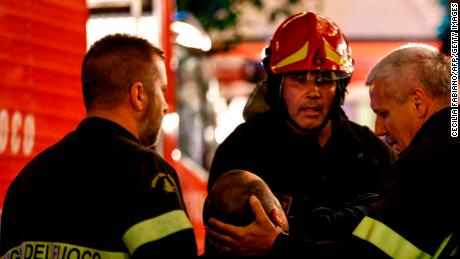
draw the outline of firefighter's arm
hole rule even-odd
[[[256,256],[267,255],[274,258],[297,258],[301,257],[310,258],[331,258],[331,255],[337,254],[342,248],[339,243],[333,242],[318,242],[291,237],[273,224],[265,213],[258,199],[253,196],[250,200],[251,206],[256,216],[256,221],[245,227],[240,227],[227,224],[212,218],[210,220],[210,225],[207,230],[210,244],[214,246],[220,253],[237,255],[242,256]]]
[[[185,208],[181,194],[181,188],[174,170],[168,165],[163,163],[158,159],[154,165],[148,164],[143,169],[144,176],[135,179],[138,181],[128,187],[130,191],[125,194],[130,197],[124,199],[126,208],[123,212],[123,216],[126,230],[123,233],[122,240],[132,258],[161,258],[167,255],[172,258],[194,258],[196,255],[196,244],[192,225]],[[151,177],[148,181],[136,179],[142,179],[142,177]]]
[[[312,211],[312,216],[313,222],[316,222],[316,226],[324,226],[323,231],[329,231],[333,234],[344,235],[344,236],[349,235],[356,226],[372,206],[378,197],[378,194],[372,193],[365,193],[360,195],[359,195],[345,205],[342,209],[338,210],[333,210],[329,208],[320,207]]]

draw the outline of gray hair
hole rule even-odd
[[[432,98],[441,103],[449,103],[450,89],[450,61],[434,47],[424,44],[417,44],[411,43],[394,50],[381,59],[376,66],[372,69],[367,78],[365,84],[369,86],[379,81],[385,86],[384,90],[386,97],[394,99],[402,103],[405,102],[412,90],[417,86],[421,86],[425,88]]]

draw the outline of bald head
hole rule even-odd
[[[273,220],[272,212],[275,208],[280,218],[287,219],[280,204],[265,182],[261,178],[254,174],[244,170],[232,170],[219,177],[209,192],[204,207],[203,216],[205,223],[211,216],[224,222],[235,225],[244,226],[250,224],[255,218],[249,202],[249,197],[254,194],[260,201],[267,215]],[[287,220],[284,220],[286,224],[283,228],[287,232]],[[277,222],[273,222],[277,225]]]

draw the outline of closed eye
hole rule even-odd
[[[303,84],[307,82],[307,79],[305,75],[297,75],[292,77],[294,81],[299,82],[297,83],[301,83]]]
[[[376,111],[376,115],[382,118],[384,118],[388,117],[388,114],[390,114],[386,111]]]

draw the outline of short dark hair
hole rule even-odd
[[[282,209],[279,203],[265,182],[259,178],[247,179],[251,173],[247,171],[237,169],[229,171],[218,178],[214,185],[209,192],[204,205],[203,214],[203,219],[206,223],[211,216],[219,220],[233,225],[244,226],[249,224],[254,221],[255,217],[249,202],[249,197],[254,194],[260,201],[267,215],[273,207],[277,207],[280,211]]]
[[[151,75],[158,72],[152,61],[153,55],[157,55],[164,59],[164,52],[143,38],[126,34],[112,34],[104,37],[93,44],[86,54],[83,61],[81,78],[82,82],[84,102],[87,112],[96,106],[108,109],[115,107],[121,101],[124,94],[129,92],[131,85],[136,82],[141,82],[147,85],[152,85],[152,80]]]

